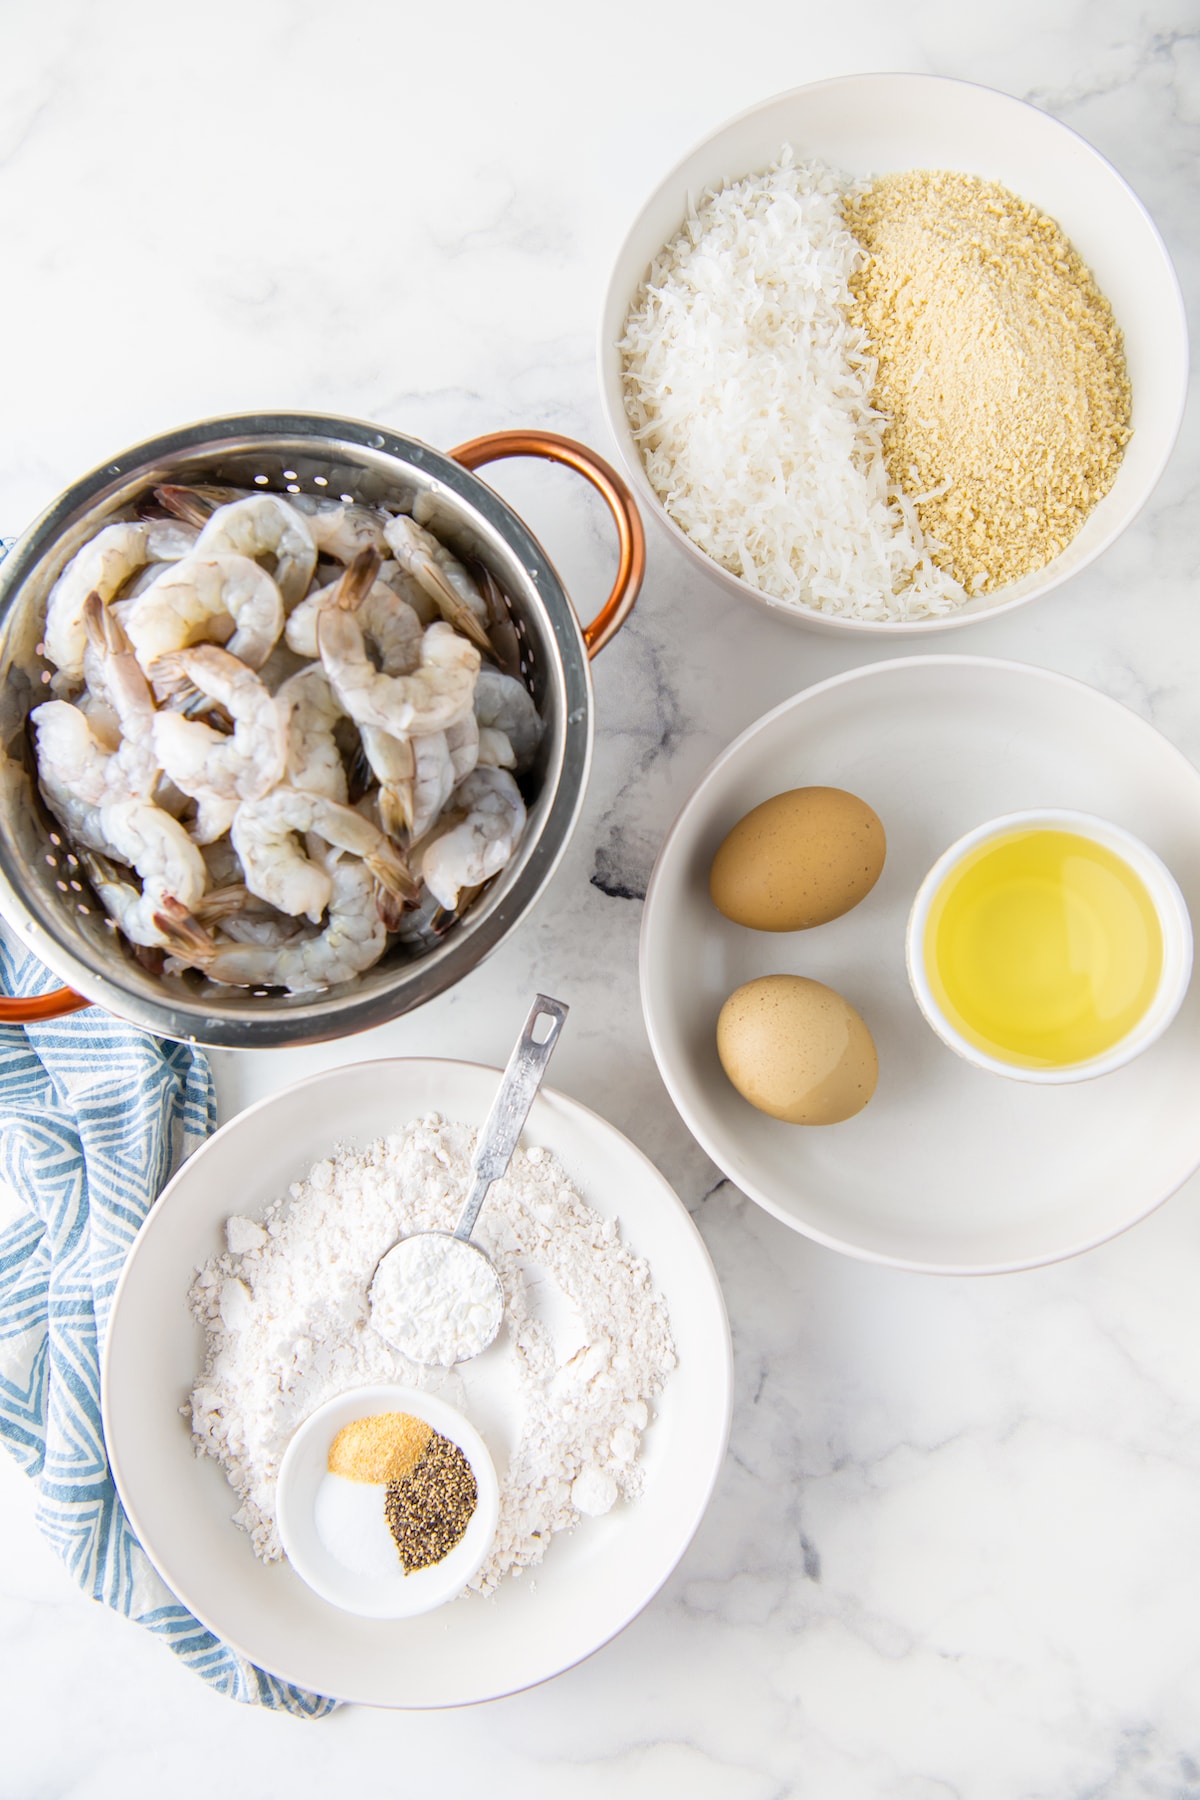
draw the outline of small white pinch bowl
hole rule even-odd
[[[1160,857],[1131,832],[1091,813],[1044,808],[1010,813],[983,823],[956,840],[929,870],[914,898],[906,934],[906,963],[910,987],[925,1019],[945,1045],[976,1067],[1011,1079],[1047,1086],[1079,1082],[1110,1073],[1133,1061],[1161,1037],[1177,1015],[1188,990],[1193,966],[1193,933],[1187,905],[1173,876]],[[1052,1067],[1027,1067],[989,1055],[957,1030],[939,1005],[929,980],[924,946],[930,906],[952,872],[979,847],[1019,830],[1054,829],[1090,839],[1115,854],[1140,878],[1153,903],[1163,938],[1163,962],[1159,983],[1151,1003],[1137,1024],[1106,1053],[1083,1061]]]
[[[352,1389],[321,1406],[303,1423],[290,1440],[280,1468],[277,1491],[277,1524],[285,1552],[294,1571],[320,1598],[348,1613],[375,1619],[403,1619],[429,1612],[456,1598],[482,1566],[495,1537],[499,1508],[499,1486],[492,1458],[480,1434],[460,1412],[442,1399],[400,1386],[390,1384]],[[478,1489],[477,1505],[462,1539],[438,1564],[405,1575],[397,1555],[395,1576],[358,1573],[340,1562],[326,1546],[318,1532],[315,1517],[317,1494],[327,1470],[329,1448],[339,1431],[354,1420],[385,1412],[403,1412],[417,1416],[460,1447],[470,1464]],[[383,1492],[379,1491],[380,1516],[383,1521]]]
[[[661,180],[632,225],[616,259],[603,307],[599,341],[600,384],[608,424],[640,501],[690,560],[726,591],[796,625],[866,637],[918,637],[997,616],[1048,593],[1092,563],[1124,531],[1148,500],[1168,461],[1181,421],[1188,380],[1187,323],[1178,281],[1161,236],[1144,206],[1112,164],[1070,128],[1024,101],[970,82],[932,75],[884,72],[851,75],[811,84],[769,98],[724,124],[693,149]],[[938,617],[900,621],[848,619],[776,600],[718,565],[673,521],[648,480],[624,407],[620,342],[628,312],[655,256],[676,234],[701,193],[770,167],[787,143],[799,160],[817,158],[852,176],[865,177],[917,168],[953,170],[998,181],[1057,221],[1091,270],[1122,331],[1132,395],[1132,434],[1112,488],[1096,506],[1073,541],[1046,567]]]

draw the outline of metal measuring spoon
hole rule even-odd
[[[479,1354],[494,1341],[503,1318],[504,1298],[500,1279],[486,1252],[470,1236],[491,1185],[505,1173],[569,1010],[565,1004],[539,993],[526,1021],[476,1145],[468,1196],[453,1232],[433,1230],[410,1234],[382,1255],[368,1291],[373,1327],[412,1361],[445,1368]],[[550,1020],[550,1028],[542,1042],[535,1041],[534,1030],[540,1020]]]

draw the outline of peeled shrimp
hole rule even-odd
[[[331,895],[330,877],[323,861],[311,861],[296,841],[299,835],[314,833],[328,844],[361,858],[382,886],[401,900],[413,898],[417,889],[398,851],[382,831],[352,808],[342,806],[318,794],[281,786],[262,799],[245,802],[238,810],[231,828],[232,843],[242,863],[246,888],[282,911],[295,916],[306,914],[314,923],[319,921]]]
[[[497,728],[479,726],[477,766],[495,767],[511,770],[516,768],[516,757],[511,744],[506,735]]]
[[[414,610],[390,588],[377,579],[353,608],[365,637],[375,646],[380,666],[387,674],[410,674],[418,667],[424,627]],[[318,656],[317,629],[320,614],[339,603],[340,580],[311,594],[289,615],[285,629],[286,643],[298,654],[312,658]]]
[[[260,492],[217,508],[204,526],[196,543],[197,554],[236,553],[254,559],[266,556],[274,557],[274,577],[288,611],[304,597],[313,574],[317,552],[307,521],[282,496]]]
[[[291,787],[317,793],[344,805],[349,798],[345,768],[335,734],[336,723],[346,716],[321,666],[313,664],[292,676],[277,689],[276,703],[288,709],[288,748],[284,781]]]
[[[452,726],[448,727],[445,734],[447,747],[451,762],[454,786],[458,785],[474,770],[479,760],[480,733],[475,713],[466,714]]]
[[[174,520],[123,521],[105,527],[72,558],[52,588],[47,604],[44,638],[45,655],[69,682],[81,678],[87,637],[83,614],[88,595],[96,591],[103,606],[111,602],[126,582],[147,563],[178,561],[188,555],[196,538],[194,530]]]
[[[330,889],[327,920],[320,934],[293,938],[276,945],[218,944],[181,908],[169,907],[158,918],[157,924],[179,965],[199,968],[215,981],[242,986],[280,986],[294,993],[317,992],[353,978],[377,962],[387,946],[387,932],[379,914],[372,871],[356,857],[329,854],[324,858]]]
[[[386,541],[401,569],[410,574],[436,603],[444,619],[472,640],[480,649],[490,653],[492,646],[486,629],[488,616],[487,603],[464,566],[432,533],[405,515],[398,515],[388,521],[384,529]]]
[[[284,626],[283,600],[273,579],[251,559],[233,554],[195,554],[175,564],[130,604],[122,620],[144,669],[160,657],[203,641],[227,642],[229,652],[254,670],[266,661]]]
[[[119,800],[150,800],[159,781],[160,767],[154,742],[155,708],[150,688],[117,621],[110,616],[94,591],[82,611],[86,641],[85,662],[103,700],[95,716],[65,701],[50,701],[35,709],[31,715],[36,734],[40,784],[48,804],[66,828],[81,844],[102,852],[108,843],[98,822],[99,809]]]
[[[308,495],[289,496],[290,504],[304,516],[319,555],[349,564],[363,548],[373,548],[382,555],[386,547],[383,516],[374,509],[355,503]]]
[[[165,941],[154,919],[168,898],[186,908],[198,903],[205,891],[207,872],[202,856],[181,825],[148,800],[129,799],[103,805],[98,812],[99,834],[105,842],[84,852],[82,860],[98,899],[124,935],[133,943],[145,946],[159,946]],[[140,890],[111,865],[110,856],[134,868],[141,879]]]
[[[434,732],[411,738],[394,738],[367,725],[359,728],[364,751],[380,785],[379,802],[381,822],[391,836],[406,832],[410,844],[416,843],[428,831],[451,796],[456,779],[446,732]]]
[[[423,627],[427,626],[442,617],[441,610],[424,588],[393,559],[388,559],[380,564],[377,579],[387,586],[415,612]]]
[[[498,768],[478,768],[456,789],[456,804],[465,811],[465,818],[414,854],[414,869],[437,900],[447,909],[455,909],[461,890],[486,881],[506,864],[518,844],[527,817],[523,801],[512,775]]]
[[[378,811],[381,827],[389,836],[398,837],[403,833],[411,833],[414,779],[416,768],[413,740],[407,737],[394,737],[376,727],[364,725],[358,728],[362,752],[378,784]]]
[[[77,844],[99,851],[113,851],[100,819],[104,808],[113,803],[137,799],[149,801],[159,773],[152,750],[148,756],[144,744],[123,744],[114,752],[97,736],[85,712],[70,703],[56,700],[39,705],[31,715],[36,734],[39,786],[50,808]]]
[[[235,723],[232,735],[222,734],[203,722],[174,712],[159,712],[154,721],[154,741],[159,761],[167,776],[184,792],[201,803],[202,812],[197,837],[202,842],[228,828],[239,801],[261,798],[283,778],[288,752],[288,710],[268,693],[256,674],[227,652],[209,644],[171,653],[152,665],[153,674],[163,682],[185,682],[225,708]]]
[[[408,676],[392,676],[375,668],[366,651],[363,629],[355,613],[333,607],[319,616],[317,634],[322,663],[348,715],[358,723],[374,725],[394,736],[417,735],[447,728],[471,710],[475,682],[480,666],[480,652],[447,624],[436,622],[423,633],[419,668]]]
[[[511,746],[517,770],[525,770],[532,763],[545,727],[531,696],[521,681],[489,667],[481,667],[474,694],[474,711],[480,727],[501,730]]]

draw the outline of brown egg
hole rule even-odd
[[[717,851],[710,871],[710,893],[716,907],[734,922],[763,931],[793,931],[825,923],[852,909],[873,887],[883,868],[887,846],[883,826],[872,808],[850,792],[830,787],[805,787],[781,793],[755,807],[732,828]]]
[[[879,1065],[873,1038],[859,1013],[833,989],[807,978],[775,974],[754,980],[737,989],[722,1006],[717,1025],[717,1050],[726,1075],[744,1098],[764,1113],[790,1123],[810,1125],[838,1124],[859,1112],[873,1096]]]

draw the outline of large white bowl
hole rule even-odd
[[[1200,773],[1146,722],[1105,696],[1068,677],[1020,664],[962,656],[922,656],[871,665],[816,685],[763,716],[719,756],[684,807],[663,845],[648,890],[640,948],[642,1001],[652,1048],[674,1103],[706,1152],[744,1192],[785,1223],[824,1244],[872,1260],[935,1273],[991,1273],[1049,1262],[1095,1245],[1144,1217],[1200,1166],[1200,983],[1193,984],[1170,1029],[1137,1059],[1112,1073],[1062,1088],[1005,1080],[965,1062],[931,1032],[907,983],[904,938],[913,897],[935,859],[972,827],[1001,815],[1048,807],[1098,813],[1134,832],[1172,871],[1194,920],[1200,912]],[[881,879],[856,909],[829,923],[797,933],[761,933],[736,925],[717,912],[709,897],[708,870],[721,840],[746,811],[777,792],[802,785],[838,785],[859,795],[877,811],[888,837]],[[836,989],[861,1012],[878,1045],[880,1082],[866,1110],[843,1124],[817,1128],[788,1125],[759,1113],[731,1086],[718,1061],[715,1037],[719,1007],[741,983],[772,972],[810,976]]]
[[[659,184],[632,225],[614,266],[602,313],[599,351],[601,388],[608,421],[639,497],[687,555],[728,591],[798,625],[859,634],[921,635],[996,616],[1052,590],[1097,558],[1139,513],[1163,472],[1178,431],[1186,394],[1188,357],[1185,311],[1171,260],[1152,219],[1126,182],[1104,157],[1068,127],[1025,102],[976,84],[929,75],[879,73],[836,78],[777,95],[733,119],[699,144]],[[674,236],[702,191],[769,167],[786,143],[802,158],[815,157],[862,177],[919,167],[952,169],[996,179],[1058,221],[1095,276],[1123,331],[1132,390],[1134,431],[1112,488],[1095,508],[1072,543],[1046,568],[937,618],[899,622],[844,619],[773,600],[714,563],[670,518],[646,475],[623,405],[620,342],[629,308],[654,256]]]
[[[523,1579],[509,1578],[486,1600],[470,1595],[416,1619],[357,1618],[317,1596],[286,1563],[264,1565],[231,1519],[237,1500],[214,1461],[194,1456],[188,1423],[181,1413],[203,1361],[203,1340],[185,1301],[197,1267],[224,1248],[224,1220],[232,1210],[255,1218],[336,1143],[364,1143],[432,1110],[456,1119],[483,1120],[495,1096],[499,1071],[468,1063],[400,1058],[344,1066],[296,1083],[245,1111],[213,1136],[171,1181],[138,1234],[114,1298],[101,1380],[105,1440],[117,1488],[137,1536],[167,1584],[201,1621],[244,1656],[284,1679],[340,1699],[413,1709],[467,1704],[506,1695],[547,1679],[592,1653],[628,1623],[653,1597],[682,1556],[700,1522],[722,1463],[730,1419],[732,1364],[729,1329],[719,1284],[698,1230],[663,1176],[615,1128],[577,1103],[544,1088],[534,1102],[523,1137],[557,1155],[583,1195],[604,1217],[619,1219],[624,1241],[646,1260],[667,1305],[679,1363],[653,1409],[641,1454],[647,1484],[641,1497],[554,1539],[542,1564]],[[489,1387],[483,1359],[463,1367],[466,1412],[476,1412],[484,1441],[507,1429],[512,1397]]]

